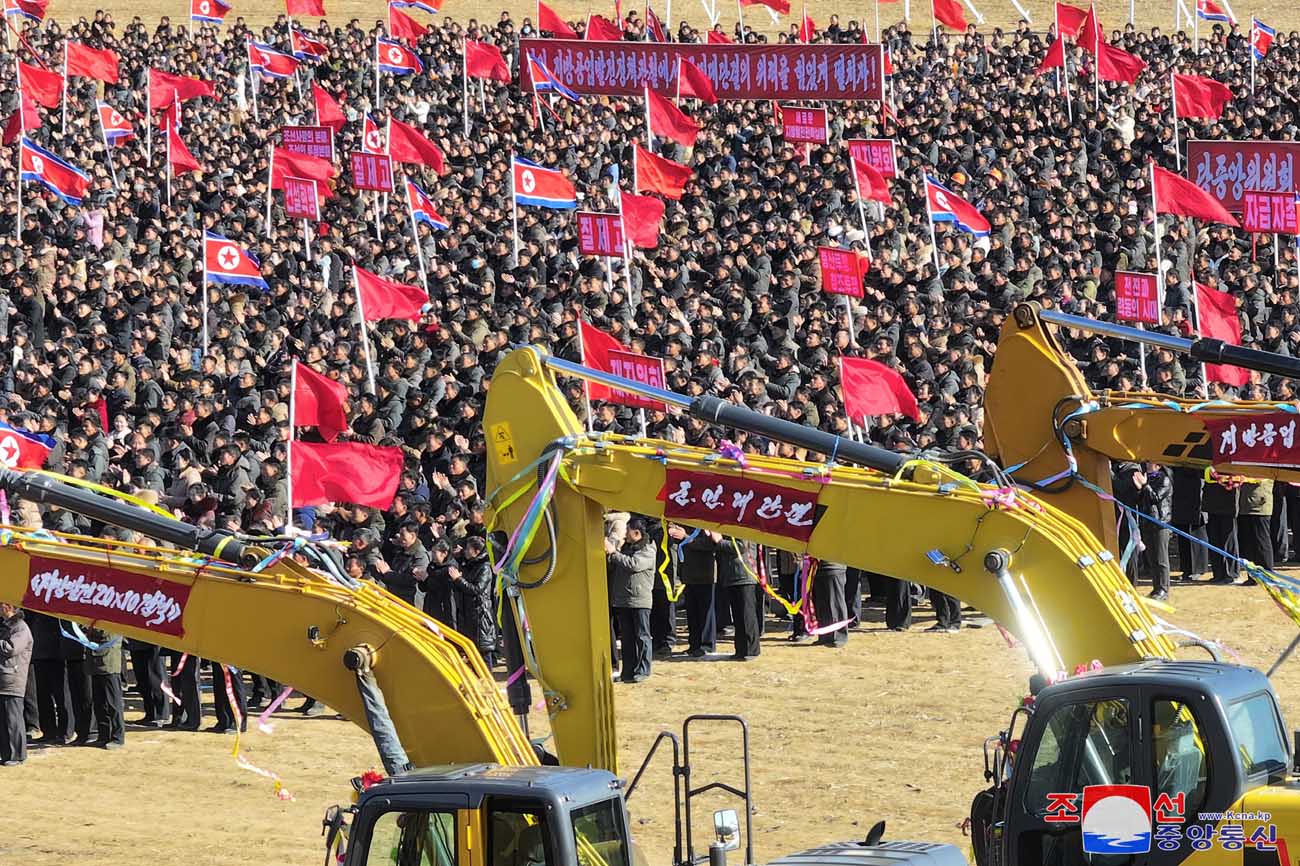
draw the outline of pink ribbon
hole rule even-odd
[[[269,706],[262,712],[258,718],[257,724],[259,731],[268,735],[272,733],[274,726],[270,723],[270,719],[274,712],[279,709],[288,698],[293,691],[293,686],[285,686],[281,692]]]

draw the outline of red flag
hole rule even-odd
[[[687,147],[693,146],[700,130],[700,126],[671,102],[650,89],[646,88],[651,131],[654,136],[667,138]]]
[[[445,161],[442,152],[437,146],[414,127],[394,119],[390,118],[388,147],[391,158],[400,163],[425,165],[431,167],[440,175],[446,173]]]
[[[47,108],[58,108],[61,103],[63,84],[63,77],[59,74],[18,60],[18,73],[19,89],[31,97],[36,103]]]
[[[789,0],[739,0],[740,6],[764,6],[780,14],[788,14],[790,10],[790,4]]]
[[[286,11],[289,16],[301,16],[322,17],[326,16],[323,0],[285,0]]]
[[[664,28],[662,22],[652,8],[647,5],[645,11],[647,36],[652,41],[662,43],[669,41]]]
[[[610,351],[627,351],[627,348],[610,335],[605,333],[583,320],[579,320],[579,333],[582,362],[584,366],[604,372],[614,372],[609,355]],[[610,400],[611,391],[610,387],[590,381],[588,385],[588,395],[591,400]]]
[[[1084,26],[1088,15],[1088,10],[1078,8],[1058,1],[1055,5],[1055,15],[1058,28],[1058,37],[1063,36],[1071,38],[1076,38]]]
[[[590,41],[620,41],[623,37],[622,31],[612,22],[598,14],[589,14],[583,39]]]
[[[505,83],[510,83],[512,79],[508,65],[499,48],[492,44],[473,40],[465,40],[465,69],[468,77],[499,81]]]
[[[2,144],[9,145],[17,141],[24,131],[39,128],[42,122],[36,104],[27,93],[21,93],[20,108],[14,111],[6,121],[3,134]]]
[[[693,177],[693,170],[687,166],[657,155],[641,147],[638,143],[634,143],[634,155],[635,191],[656,193],[670,199],[677,200],[681,198],[685,184]]]
[[[67,55],[66,70],[68,75],[74,75],[111,83],[119,83],[119,59],[116,53],[108,49],[96,49],[77,42],[69,41],[66,46]]]
[[[1175,106],[1178,117],[1183,118],[1216,120],[1220,118],[1226,105],[1234,97],[1231,89],[1216,80],[1200,76],[1174,73],[1172,81],[1175,99]]]
[[[889,187],[888,180],[870,163],[850,157],[859,194],[865,200],[876,201],[886,205],[892,205],[892,198]]]
[[[894,66],[892,62],[892,51],[887,47],[883,49],[883,73],[886,75],[891,75],[895,73]],[[864,45],[866,43],[866,34],[864,29],[863,36]],[[895,2],[895,0],[889,0],[889,2]]]
[[[1058,36],[1049,48],[1043,60],[1034,73],[1040,75],[1050,70],[1058,68],[1064,68],[1065,64],[1064,43],[1064,37]]]
[[[294,441],[291,448],[292,507],[317,505],[329,502],[349,502],[383,510],[390,508],[405,464],[402,449],[398,447],[383,447],[360,443],[318,443]]]
[[[884,364],[870,359],[846,357],[841,357],[841,392],[846,414],[851,419],[890,414],[903,414],[919,421],[919,408],[915,397],[900,374]]]
[[[346,117],[338,101],[327,91],[314,81],[312,87],[312,92],[318,124],[331,127],[337,133],[346,125]]]
[[[1102,80],[1135,84],[1142,71],[1146,68],[1147,64],[1135,55],[1101,41],[1098,46],[1097,57],[1097,73]]]
[[[706,39],[706,44],[733,44],[733,40],[724,33],[715,29],[711,29],[707,32]]]
[[[963,33],[968,27],[961,4],[958,0],[932,0],[932,12],[935,19],[948,27]]]
[[[272,179],[272,189],[283,189],[285,177],[297,177],[318,180],[318,191],[325,197],[331,197],[333,193],[329,183],[335,174],[335,167],[328,159],[294,152],[281,147],[276,147],[273,152]]]
[[[49,0],[4,0],[3,13],[6,20],[13,16],[22,16],[35,21],[42,21],[46,16]]]
[[[1098,54],[1098,46],[1105,44],[1104,34],[1095,10],[1095,6],[1090,6],[1075,35],[1075,41],[1081,48],[1094,54]]]
[[[1153,177],[1156,212],[1191,217],[1238,227],[1238,222],[1217,199],[1194,183],[1172,172],[1153,165]]]
[[[420,40],[428,31],[428,27],[421,24],[413,18],[394,6],[390,2],[389,9],[389,32],[392,37],[413,41]]]
[[[1238,316],[1235,299],[1231,294],[1217,291],[1196,281],[1196,320],[1200,336],[1205,339],[1216,339],[1233,346],[1241,346],[1240,320]],[[1241,367],[1226,365],[1206,364],[1206,380],[1221,382],[1233,386],[1239,387],[1249,382],[1249,371]]]
[[[710,105],[717,104],[718,100],[711,80],[706,73],[690,60],[682,57],[679,61],[680,96],[696,98]]]
[[[665,205],[663,201],[652,196],[636,195],[620,191],[623,235],[638,249],[654,249],[658,246],[662,220],[665,212]]]
[[[168,122],[165,126],[168,138],[167,143],[167,156],[174,173],[182,173],[190,171],[203,171],[202,166],[192,155],[181,138],[174,124]]]
[[[806,7],[802,9],[801,21],[797,35],[798,41],[804,43],[810,43],[816,35],[817,29],[815,22],[807,13]]]
[[[310,367],[294,361],[295,378],[293,427],[315,426],[326,441],[331,442],[349,428],[346,407],[348,397],[347,388],[341,383],[315,372]]]
[[[538,0],[538,30],[549,32],[556,38],[571,39],[578,39],[577,33],[553,10],[546,4]]]
[[[420,288],[387,280],[354,264],[355,280],[359,303],[362,307],[365,321],[378,321],[386,319],[402,319],[417,321],[421,318],[423,309],[429,300],[427,293]]]
[[[171,105],[174,98],[182,102],[202,96],[215,96],[215,88],[212,82],[169,73],[151,68],[148,73],[148,81],[150,106],[153,111],[159,111],[167,108]]]

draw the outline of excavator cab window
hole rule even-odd
[[[1286,773],[1289,765],[1289,757],[1280,717],[1272,696],[1266,692],[1259,692],[1232,702],[1227,709],[1228,720],[1245,773],[1248,777],[1260,775],[1272,776]]]
[[[1153,778],[1152,798],[1155,803],[1163,794],[1176,801],[1181,793],[1185,807],[1183,815],[1194,815],[1202,810],[1206,802],[1209,768],[1206,746],[1195,716],[1188,705],[1180,701],[1169,699],[1156,699],[1152,707]]]
[[[579,866],[631,866],[629,859],[628,837],[622,804],[618,798],[611,798],[574,809],[570,816],[575,838]]]
[[[487,866],[552,866],[555,862],[554,845],[543,808],[535,802],[528,803],[494,797],[489,803],[488,847],[489,859]]]
[[[456,866],[456,817],[454,811],[390,811],[380,815],[372,826],[366,866]]]

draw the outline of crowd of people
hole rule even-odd
[[[579,255],[572,212],[521,208],[515,258],[508,165],[512,153],[564,171],[577,185],[583,209],[608,211],[644,126],[636,99],[590,97],[540,113],[515,84],[468,88],[470,133],[462,129],[462,38],[495,42],[517,70],[519,37],[537,34],[532,18],[461,19],[452,7],[415,46],[425,72],[376,80],[369,60],[381,22],[299,23],[330,50],[294,78],[259,81],[257,120],[248,101],[244,43],[252,37],[287,49],[287,20],[259,29],[232,15],[224,28],[116,20],[111,13],[27,26],[0,64],[2,80],[13,81],[15,58],[56,68],[65,37],[118,52],[121,82],[68,81],[66,132],[56,110],[27,135],[90,173],[91,189],[81,208],[25,183],[20,224],[13,163],[0,171],[0,421],[54,437],[48,467],[141,496],[196,524],[266,534],[285,524],[289,362],[295,357],[351,391],[349,440],[403,447],[407,457],[397,497],[387,512],[343,503],[296,510],[295,526],[348,542],[346,572],[378,583],[469,635],[491,663],[499,649],[484,517],[484,402],[494,369],[513,343],[533,343],[576,361],[578,321],[588,321],[636,350],[665,357],[670,389],[715,394],[780,418],[844,434],[850,429],[837,389],[839,355],[869,356],[899,370],[918,397],[921,418],[874,417],[866,436],[888,449],[979,449],[983,391],[1008,308],[1028,299],[1096,318],[1113,319],[1115,270],[1161,270],[1167,290],[1164,330],[1186,330],[1193,278],[1237,297],[1245,343],[1289,354],[1300,344],[1295,249],[1275,239],[1163,217],[1157,264],[1146,162],[1175,168],[1177,139],[1164,106],[1171,69],[1216,77],[1236,94],[1219,122],[1182,122],[1186,138],[1295,139],[1297,128],[1300,34],[1281,35],[1251,80],[1250,46],[1237,26],[1204,28],[1200,47],[1185,33],[1122,27],[1110,39],[1150,64],[1136,87],[1102,83],[1099,99],[1064,100],[1055,75],[1035,75],[1052,36],[1027,25],[931,37],[897,23],[882,34],[891,54],[890,103],[831,103],[832,144],[806,150],[783,140],[767,103],[688,104],[703,131],[690,151],[660,140],[656,149],[694,169],[682,200],[669,202],[661,244],[613,267]],[[812,580],[817,627],[765,598],[758,576],[796,600],[808,565],[799,558],[670,525],[669,586],[659,578],[660,523],[633,516],[611,522],[606,550],[627,682],[648,677],[651,662],[677,650],[676,585],[681,584],[687,657],[713,657],[719,632],[734,637],[734,659],[753,658],[764,628],[791,618],[790,637],[841,646],[871,600],[885,606],[887,628],[910,626],[914,586],[822,562]],[[376,221],[370,198],[341,178],[307,240],[267,188],[268,151],[282,124],[312,123],[311,81],[340,96],[349,121],[335,138],[336,154],[359,150],[363,115],[413,123],[446,152],[446,175],[408,166],[451,226],[413,238],[402,196],[388,197]],[[0,708],[27,696],[26,725],[49,742],[122,743],[122,642],[107,633],[74,633],[9,609],[0,628]],[[1254,495],[1147,467],[1119,467],[1122,500],[1230,546],[1238,531],[1251,549],[1288,556],[1286,520],[1298,501],[1290,486]],[[869,221],[871,262],[862,297],[845,307],[818,289],[817,246],[866,247],[843,138],[894,138],[899,168],[884,215]],[[174,177],[168,197],[157,128],[151,162],[144,151],[148,67],[214,81],[218,97],[184,102],[180,128],[204,170]],[[128,644],[146,723],[199,727],[199,660],[181,671],[154,646]],[[416,243],[426,256],[429,305],[422,322],[385,321],[368,337],[357,329],[351,263],[402,282],[421,285]],[[1172,394],[1293,398],[1290,381],[1255,373],[1240,393],[1202,380],[1200,366],[1162,352],[1150,358],[1149,387]],[[1140,381],[1134,345],[1066,333],[1065,342],[1094,388],[1132,389]],[[203,285],[203,232],[217,232],[257,253],[269,292]],[[978,207],[993,226],[984,239],[938,224],[934,252],[920,181],[924,168]],[[652,411],[649,435],[715,449],[729,433],[694,420]],[[566,394],[597,431],[640,432],[636,415],[618,405],[587,406],[576,384]],[[105,528],[73,513],[14,503],[25,525],[97,535]],[[93,118],[98,96],[134,121],[138,138],[107,148]],[[1143,530],[1140,556],[1158,594],[1168,591],[1170,541]],[[220,732],[247,718],[225,699],[228,668],[212,666]],[[832,17],[814,39],[856,42],[865,23]],[[935,594],[936,631],[960,627],[957,602]],[[1066,77],[1091,82],[1092,55],[1071,48]],[[1190,578],[1207,570],[1196,549],[1179,550],[1179,570]],[[645,38],[644,15],[626,12],[625,39]],[[268,699],[276,685],[252,677],[253,706]],[[705,32],[681,20],[672,37],[704,42]],[[376,376],[372,392],[363,345],[370,339]],[[1214,560],[1216,578],[1235,578],[1228,563]],[[233,672],[234,691],[243,703],[244,674]],[[179,709],[162,688],[171,677]],[[17,743],[0,760],[22,760]],[[753,29],[732,38],[767,40]]]

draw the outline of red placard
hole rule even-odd
[[[675,94],[678,57],[690,60],[710,78],[719,99],[785,100],[881,100],[883,96],[882,47],[878,44],[705,44],[637,42],[591,42],[580,40],[520,39],[519,57],[532,56],[547,66],[559,81],[581,94],[640,95],[646,84],[665,96]],[[520,64],[520,88],[531,93],[532,79],[526,74],[527,64]]]
[[[848,148],[851,157],[872,166],[885,178],[897,178],[897,168],[895,154],[895,143],[893,139],[852,139],[845,142]]]
[[[1243,195],[1243,228],[1248,232],[1297,235],[1296,195],[1292,192],[1269,192],[1257,190],[1244,190]]]
[[[333,161],[334,157],[333,146],[333,130],[327,126],[282,126],[281,134],[283,146],[289,151],[322,158]]]
[[[862,260],[856,251],[829,247],[818,247],[818,254],[821,272],[821,280],[823,291],[832,294],[847,295],[860,298],[864,296],[862,281]]]
[[[825,108],[816,108],[789,106],[781,105],[780,109],[782,122],[782,135],[788,143],[826,144],[828,140],[827,112]]]
[[[1246,190],[1289,193],[1297,188],[1297,167],[1300,162],[1300,142],[1250,141],[1213,141],[1193,140],[1188,143],[1187,177],[1217,198],[1230,212],[1243,213]]]
[[[386,154],[378,153],[352,152],[351,157],[352,181],[354,188],[389,193],[394,189],[390,156]]]
[[[1243,418],[1222,419],[1213,417],[1205,421],[1205,426],[1211,437],[1211,460],[1215,465],[1229,463],[1243,465],[1272,466],[1300,466],[1300,442],[1297,438],[1298,415],[1282,412],[1253,415],[1248,420]]]
[[[699,521],[714,525],[742,527],[807,542],[820,518],[817,492],[795,489],[748,478],[669,468],[663,494],[666,518]]]
[[[284,177],[284,191],[286,206],[286,214],[289,218],[319,221],[320,217],[317,184],[316,180],[294,177]]]
[[[623,256],[623,239],[620,215],[613,213],[579,212],[577,216],[578,226],[579,250],[582,255],[614,257]]]
[[[1157,277],[1153,274],[1117,271],[1115,277],[1116,309],[1116,317],[1121,320],[1156,325],[1160,325],[1161,299]]]
[[[607,353],[612,374],[661,389],[665,388],[665,370],[663,358],[622,351],[611,350]],[[660,401],[617,389],[611,388],[609,400],[623,405],[650,410],[667,410],[666,405]]]
[[[191,587],[187,585],[116,569],[32,555],[29,561],[29,580],[20,607],[60,616],[73,616],[95,621],[112,623],[167,635],[183,636],[185,632],[183,618]]]

